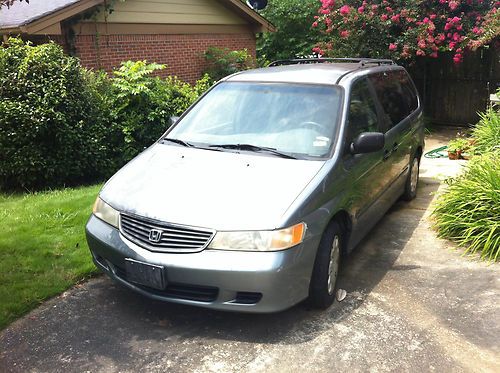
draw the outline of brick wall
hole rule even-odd
[[[181,79],[193,84],[201,75],[204,68],[204,60],[202,55],[209,46],[215,46],[235,50],[248,49],[249,53],[255,57],[255,35],[249,32],[248,34],[217,34],[161,35],[100,35],[99,40],[99,48],[96,47],[96,35],[78,35],[75,41],[76,53],[84,66],[96,69],[100,68],[109,72],[123,61],[128,60],[146,60],[167,65],[166,69],[160,71],[159,76],[176,75]]]

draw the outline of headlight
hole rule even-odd
[[[279,230],[269,231],[253,231],[231,232],[217,232],[209,247],[210,249],[248,251],[275,251],[287,249],[296,245],[302,242],[305,233],[306,227],[305,223],[300,223],[291,227]]]
[[[94,204],[93,209],[93,214],[100,219],[109,224],[115,227],[118,227],[119,221],[119,212],[113,208],[105,202],[98,196]]]

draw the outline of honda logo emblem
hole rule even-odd
[[[156,229],[152,229],[149,233],[149,241],[156,243],[160,241],[162,236],[163,231]]]

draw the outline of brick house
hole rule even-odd
[[[125,60],[146,60],[167,65],[167,69],[160,71],[164,75],[176,75],[180,78],[191,83],[200,77],[204,67],[204,61],[202,54],[210,45],[233,50],[245,48],[255,57],[255,33],[274,31],[274,27],[265,19],[239,0],[49,0],[30,0],[29,4],[22,2],[17,2],[9,8],[0,8],[0,33],[6,41],[8,35],[20,35],[24,38],[37,43],[53,40],[63,46],[67,52],[80,58],[82,64],[89,68],[111,70]]]

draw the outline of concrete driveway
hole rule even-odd
[[[418,199],[410,203],[398,202],[346,262],[340,280],[341,286],[348,291],[347,299],[323,312],[309,310],[302,304],[280,314],[260,315],[225,313],[152,301],[120,287],[104,277],[99,277],[73,289],[43,305],[5,330],[0,335],[0,371],[117,372],[153,371],[192,372],[234,372],[373,371],[500,372],[500,266],[462,257],[448,241],[438,240],[430,227],[429,206],[440,185],[439,178],[455,173],[461,167],[459,162],[423,159]],[[437,146],[447,137],[437,134],[427,140],[428,150]]]

